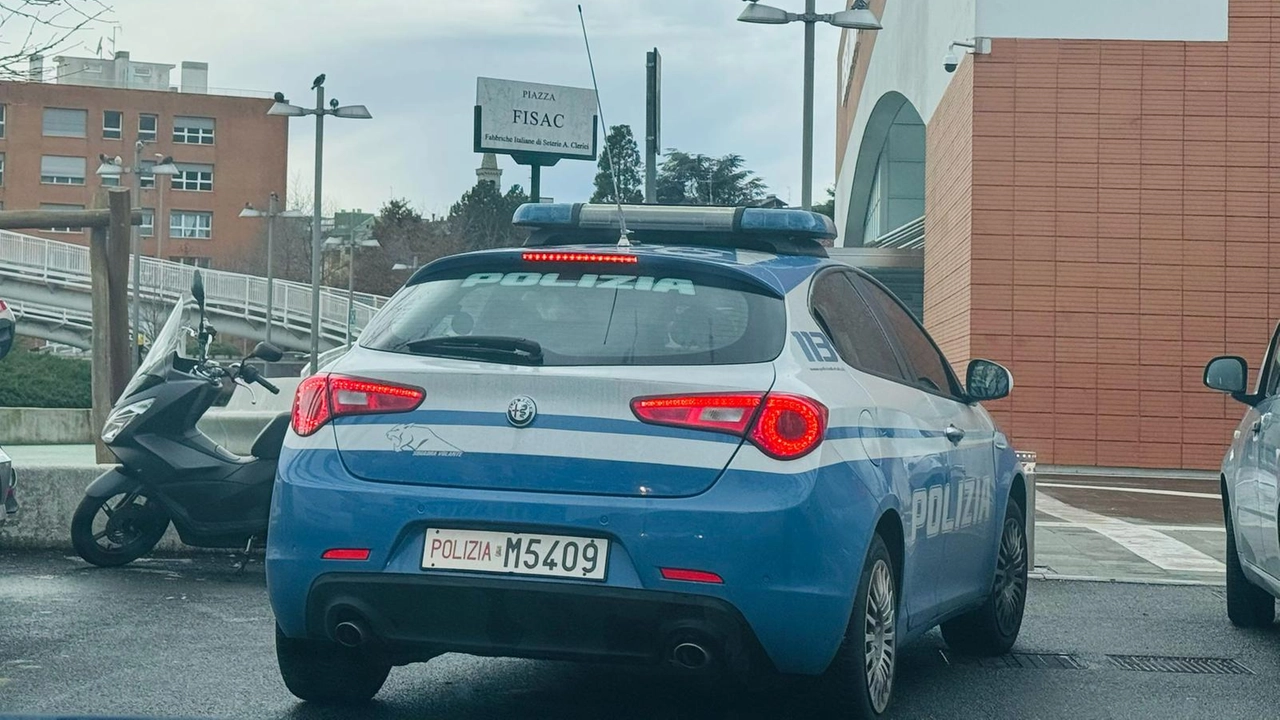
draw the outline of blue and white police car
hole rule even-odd
[[[376,695],[392,667],[447,653],[669,664],[690,670],[822,675],[835,700],[862,716],[878,716],[890,703],[899,646],[940,624],[951,648],[970,653],[1004,653],[1020,631],[1027,586],[1026,491],[1015,452],[978,402],[1008,395],[1013,379],[999,364],[974,360],[963,387],[934,342],[904,306],[870,276],[828,259],[820,241],[836,234],[822,215],[794,210],[547,204],[520,207],[514,222],[532,231],[524,248],[476,252],[441,259],[419,270],[374,319],[350,353],[299,385],[275,490],[266,558],[281,674],[292,693],[311,701],[359,701]],[[623,218],[630,242],[618,241]]]

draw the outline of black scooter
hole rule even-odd
[[[205,319],[203,281],[197,269],[191,290],[199,315],[197,331],[185,324],[193,308],[185,297],[172,312],[102,428],[102,440],[122,463],[98,477],[88,488],[71,521],[71,540],[78,554],[91,564],[107,567],[126,564],[152,551],[172,522],[184,544],[198,547],[245,549],[265,539],[276,466],[289,421],[288,412],[275,417],[258,436],[248,457],[241,457],[216,444],[197,428],[197,422],[213,404],[225,405],[238,384],[257,383],[275,395],[280,390],[244,361],[224,367],[206,357],[216,332]],[[280,360],[282,351],[260,342],[248,357],[273,362]],[[190,337],[195,336],[195,360],[184,356]]]

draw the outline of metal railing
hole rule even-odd
[[[91,285],[88,247],[0,230],[0,276],[88,293]],[[239,317],[250,321],[266,323],[266,279],[261,277],[218,270],[201,269],[209,312]],[[144,256],[140,269],[141,298],[171,304],[189,290],[196,267]],[[291,281],[275,280],[271,323],[277,327],[304,334],[311,332],[311,285]],[[326,287],[321,290],[320,325],[321,337],[338,342],[345,340],[348,300],[346,291]],[[351,307],[353,334],[358,334],[388,298],[366,293],[355,293]]]

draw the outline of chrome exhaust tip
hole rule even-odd
[[[690,670],[701,670],[711,663],[711,655],[705,647],[695,642],[681,642],[673,648],[671,656],[675,664],[682,668]]]
[[[349,648],[355,648],[361,646],[366,642],[368,634],[363,624],[358,621],[345,621],[339,623],[334,627],[333,634],[335,640],[340,644]]]

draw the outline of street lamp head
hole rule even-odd
[[[288,218],[312,218],[311,214],[306,212],[295,210],[287,210],[277,214],[277,217]]]
[[[337,117],[351,119],[372,119],[372,115],[365,105],[350,105],[333,108],[333,114]]]
[[[112,177],[119,177],[124,174],[124,170],[118,160],[110,158],[104,154],[99,154],[100,165],[96,172],[97,176]]]
[[[241,218],[258,218],[263,216],[263,213],[254,208],[251,203],[246,202],[245,207],[240,211],[239,216]]]
[[[835,26],[847,29],[862,30],[880,30],[884,27],[869,8],[865,0],[857,0],[851,8],[846,10],[835,13],[831,16],[828,22]]]
[[[795,15],[779,8],[761,4],[752,0],[738,17],[738,21],[759,24],[786,24],[795,20]]]
[[[171,176],[179,175],[181,171],[176,165],[172,157],[164,157],[155,165],[151,169],[152,175]]]
[[[306,109],[286,102],[276,101],[267,112],[267,116],[275,116],[298,117],[306,115]]]

